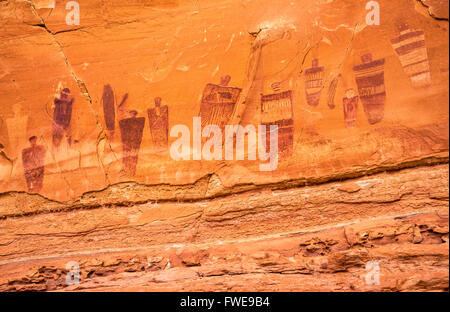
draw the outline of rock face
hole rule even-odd
[[[177,0],[121,1],[5,1],[0,1],[0,184],[0,290],[215,291],[448,291],[449,129],[449,80],[448,1],[428,0],[365,1],[345,0],[320,1],[248,0],[181,1]],[[79,275],[79,284],[66,280],[75,267]],[[186,145],[178,145],[183,133]]]

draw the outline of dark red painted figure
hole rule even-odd
[[[321,93],[323,88],[324,80],[324,67],[320,67],[318,58],[312,61],[312,67],[305,70],[305,90],[307,102],[309,105],[315,107],[319,105]]]
[[[293,101],[293,92],[291,90],[283,92],[266,95],[261,96],[261,116],[262,114],[261,124],[266,126],[266,150],[270,143],[270,125],[278,125],[278,148],[280,157],[287,157],[291,155],[293,151],[294,137]]]
[[[154,99],[155,103],[155,107],[148,110],[148,115],[150,124],[150,128],[152,139],[154,146],[158,149],[167,149],[168,145],[169,123],[168,119],[169,117],[169,110],[167,105],[160,106],[162,98],[158,97]]]
[[[60,98],[54,98],[54,104],[53,125],[52,129],[53,135],[53,146],[59,147],[64,136],[64,135],[68,135],[68,140],[69,146],[71,143],[71,138],[67,131],[70,125],[72,114],[72,108],[74,100],[71,96],[69,88],[66,88],[61,91]]]
[[[107,132],[108,132],[108,136],[112,138],[114,136],[115,126],[115,119],[116,115],[115,110],[115,97],[114,92],[111,86],[111,85],[108,84],[104,86],[104,87],[102,99],[105,123]]]
[[[145,118],[143,117],[136,118],[138,111],[131,111],[128,113],[132,116],[126,119],[120,120],[119,124],[121,132],[121,136],[123,147],[123,166],[126,173],[131,176],[134,176],[136,172],[136,168],[138,161],[138,156],[140,147],[142,140],[143,135],[143,131],[145,124]]]
[[[414,87],[426,87],[432,84],[431,77],[430,66],[428,57],[428,53],[425,40],[425,32],[421,30],[412,30],[406,23],[401,23],[398,27],[400,34],[391,40],[392,45],[399,58],[402,65],[405,71],[410,78]]]
[[[350,89],[346,91],[346,96],[343,100],[343,105],[344,117],[346,124],[347,128],[351,128],[355,127],[356,122],[357,118],[358,102],[358,96],[356,96],[354,89]]]
[[[234,109],[236,103],[242,90],[243,89],[227,86],[231,80],[231,76],[225,76],[221,78],[221,85],[209,84],[204,89],[200,112],[200,116],[202,120],[202,128],[208,125],[217,125],[223,129],[227,124],[232,116]]]
[[[372,60],[372,54],[366,54],[361,57],[362,64],[354,67],[355,74],[358,87],[359,95],[369,122],[371,125],[381,122],[384,117],[384,110],[386,95],[384,76],[384,69],[385,59]]]
[[[43,187],[44,173],[45,168],[44,166],[46,150],[44,146],[37,145],[37,137],[34,136],[29,139],[31,147],[27,148],[22,151],[22,158],[24,170],[25,177],[29,193],[39,193]]]

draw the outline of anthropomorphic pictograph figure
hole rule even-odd
[[[138,162],[138,158],[140,146],[142,141],[143,134],[143,130],[145,125],[145,117],[137,117],[138,112],[134,110],[129,111],[129,118],[124,119],[119,121],[119,123],[121,134],[121,138],[123,146],[123,168],[126,174],[133,177],[136,173],[136,167]]]
[[[46,151],[45,147],[41,145],[37,145],[37,138],[38,137],[34,136],[29,139],[30,147],[23,150],[22,153],[22,158],[25,177],[29,193],[38,193],[42,190],[43,185],[45,166],[45,159]]]
[[[219,85],[213,84],[207,84],[204,90],[200,110],[200,115],[202,122],[202,128],[208,125],[216,125],[223,129],[227,124],[232,116],[236,103],[242,90],[242,89],[228,86],[232,78],[228,75],[221,78],[221,82]]]
[[[347,128],[351,128],[355,127],[356,122],[357,118],[358,102],[358,97],[355,93],[354,89],[347,89],[346,92],[345,96],[343,99],[343,105],[344,117]]]
[[[104,115],[105,125],[107,133],[108,139],[112,140],[114,138],[115,128],[115,120],[116,116],[115,107],[115,97],[114,92],[110,84],[104,85],[102,100]]]
[[[267,95],[262,95],[261,100],[261,124],[266,126],[266,146],[269,146],[270,142],[270,126],[274,125],[278,125],[278,142],[279,146],[278,149],[281,157],[289,156],[293,153],[294,133],[293,104],[293,93],[291,90],[282,92],[276,92],[277,88],[273,88],[275,93]]]
[[[148,109],[148,114],[153,145],[158,150],[166,150],[168,147],[169,121],[168,122],[169,114],[169,110],[167,105],[161,105],[162,98],[158,97],[154,99],[155,103],[155,107]]]
[[[385,59],[372,60],[372,54],[366,54],[361,57],[362,64],[353,67],[355,73],[356,81],[358,88],[359,96],[363,105],[368,120],[371,125],[377,124],[383,120],[384,116],[384,110],[386,98],[386,94],[384,72]]]
[[[72,109],[74,101],[74,98],[72,97],[68,88],[64,88],[61,92],[59,97],[54,98],[53,130],[52,128],[53,136],[53,146],[59,147],[64,137],[66,137],[68,145],[71,145],[71,135],[69,129],[71,121],[72,115]]]
[[[426,87],[432,84],[431,79],[430,67],[425,39],[425,33],[421,30],[412,30],[407,24],[401,23],[398,28],[400,35],[390,40],[395,51],[399,58],[404,70],[409,77],[414,88]]]
[[[311,106],[315,107],[319,105],[321,93],[323,88],[324,82],[324,67],[319,66],[319,60],[315,58],[312,62],[312,67],[305,70],[305,88],[307,103]]]

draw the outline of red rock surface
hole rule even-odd
[[[0,290],[201,291],[448,291],[448,223],[449,80],[448,1],[380,0],[380,25],[366,24],[366,1],[346,0],[319,1],[247,0],[182,1],[178,0],[132,1],[80,1],[80,25],[66,25],[66,1],[56,0],[54,9],[49,8],[52,1],[5,1],[0,1],[0,271]],[[168,135],[175,125],[185,125],[193,132],[193,118],[200,116],[219,125],[256,125],[284,120],[279,163],[275,171],[260,172],[261,161],[245,160],[203,160],[175,161],[168,151],[177,138]],[[66,285],[67,262],[79,262],[81,277],[80,285]],[[366,284],[367,264],[374,261],[380,265],[380,284]],[[222,93],[231,95],[216,106],[214,97]],[[279,111],[271,110],[273,103],[285,104]]]

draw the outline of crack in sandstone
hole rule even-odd
[[[58,47],[59,51],[62,55],[65,63],[71,75],[74,79],[79,87],[80,91],[92,106],[93,101],[83,80],[80,79],[75,73],[72,66],[69,61],[63,50],[60,42],[54,37],[57,33],[52,32],[47,26],[45,22],[41,16],[37,13],[34,4],[30,1],[29,1],[32,12],[36,17],[40,19],[41,23],[32,26],[37,26],[42,28],[51,35],[54,42]]]
[[[24,23],[31,26],[43,28],[44,29],[52,35],[54,36],[55,35],[63,33],[67,33],[71,32],[80,31],[85,29],[85,27],[80,27],[76,28],[68,29],[57,31],[55,32],[48,28],[45,23],[43,19],[35,12],[32,13],[36,14],[39,19],[41,19],[41,23],[36,24],[32,24]]]
[[[43,18],[38,14],[34,5],[32,1],[28,1],[33,14],[40,20],[40,24],[32,25],[43,28],[52,38],[64,60],[64,62],[70,74],[75,81],[78,87],[80,92],[85,98],[89,104],[90,108],[96,119],[96,123],[100,130],[100,133],[97,139],[97,147],[106,136],[106,133],[103,127],[99,121],[99,117],[94,108],[93,107],[93,101],[85,82],[77,76],[62,47],[62,45],[55,37],[56,34],[75,31],[84,29],[80,27],[74,29],[66,30],[55,32],[48,28]],[[108,176],[104,169],[104,165],[98,156],[99,161],[102,165],[101,167],[105,177],[106,181],[110,182]],[[63,178],[66,182],[70,189],[70,185],[64,176]],[[112,146],[108,143],[111,151],[113,151]]]

